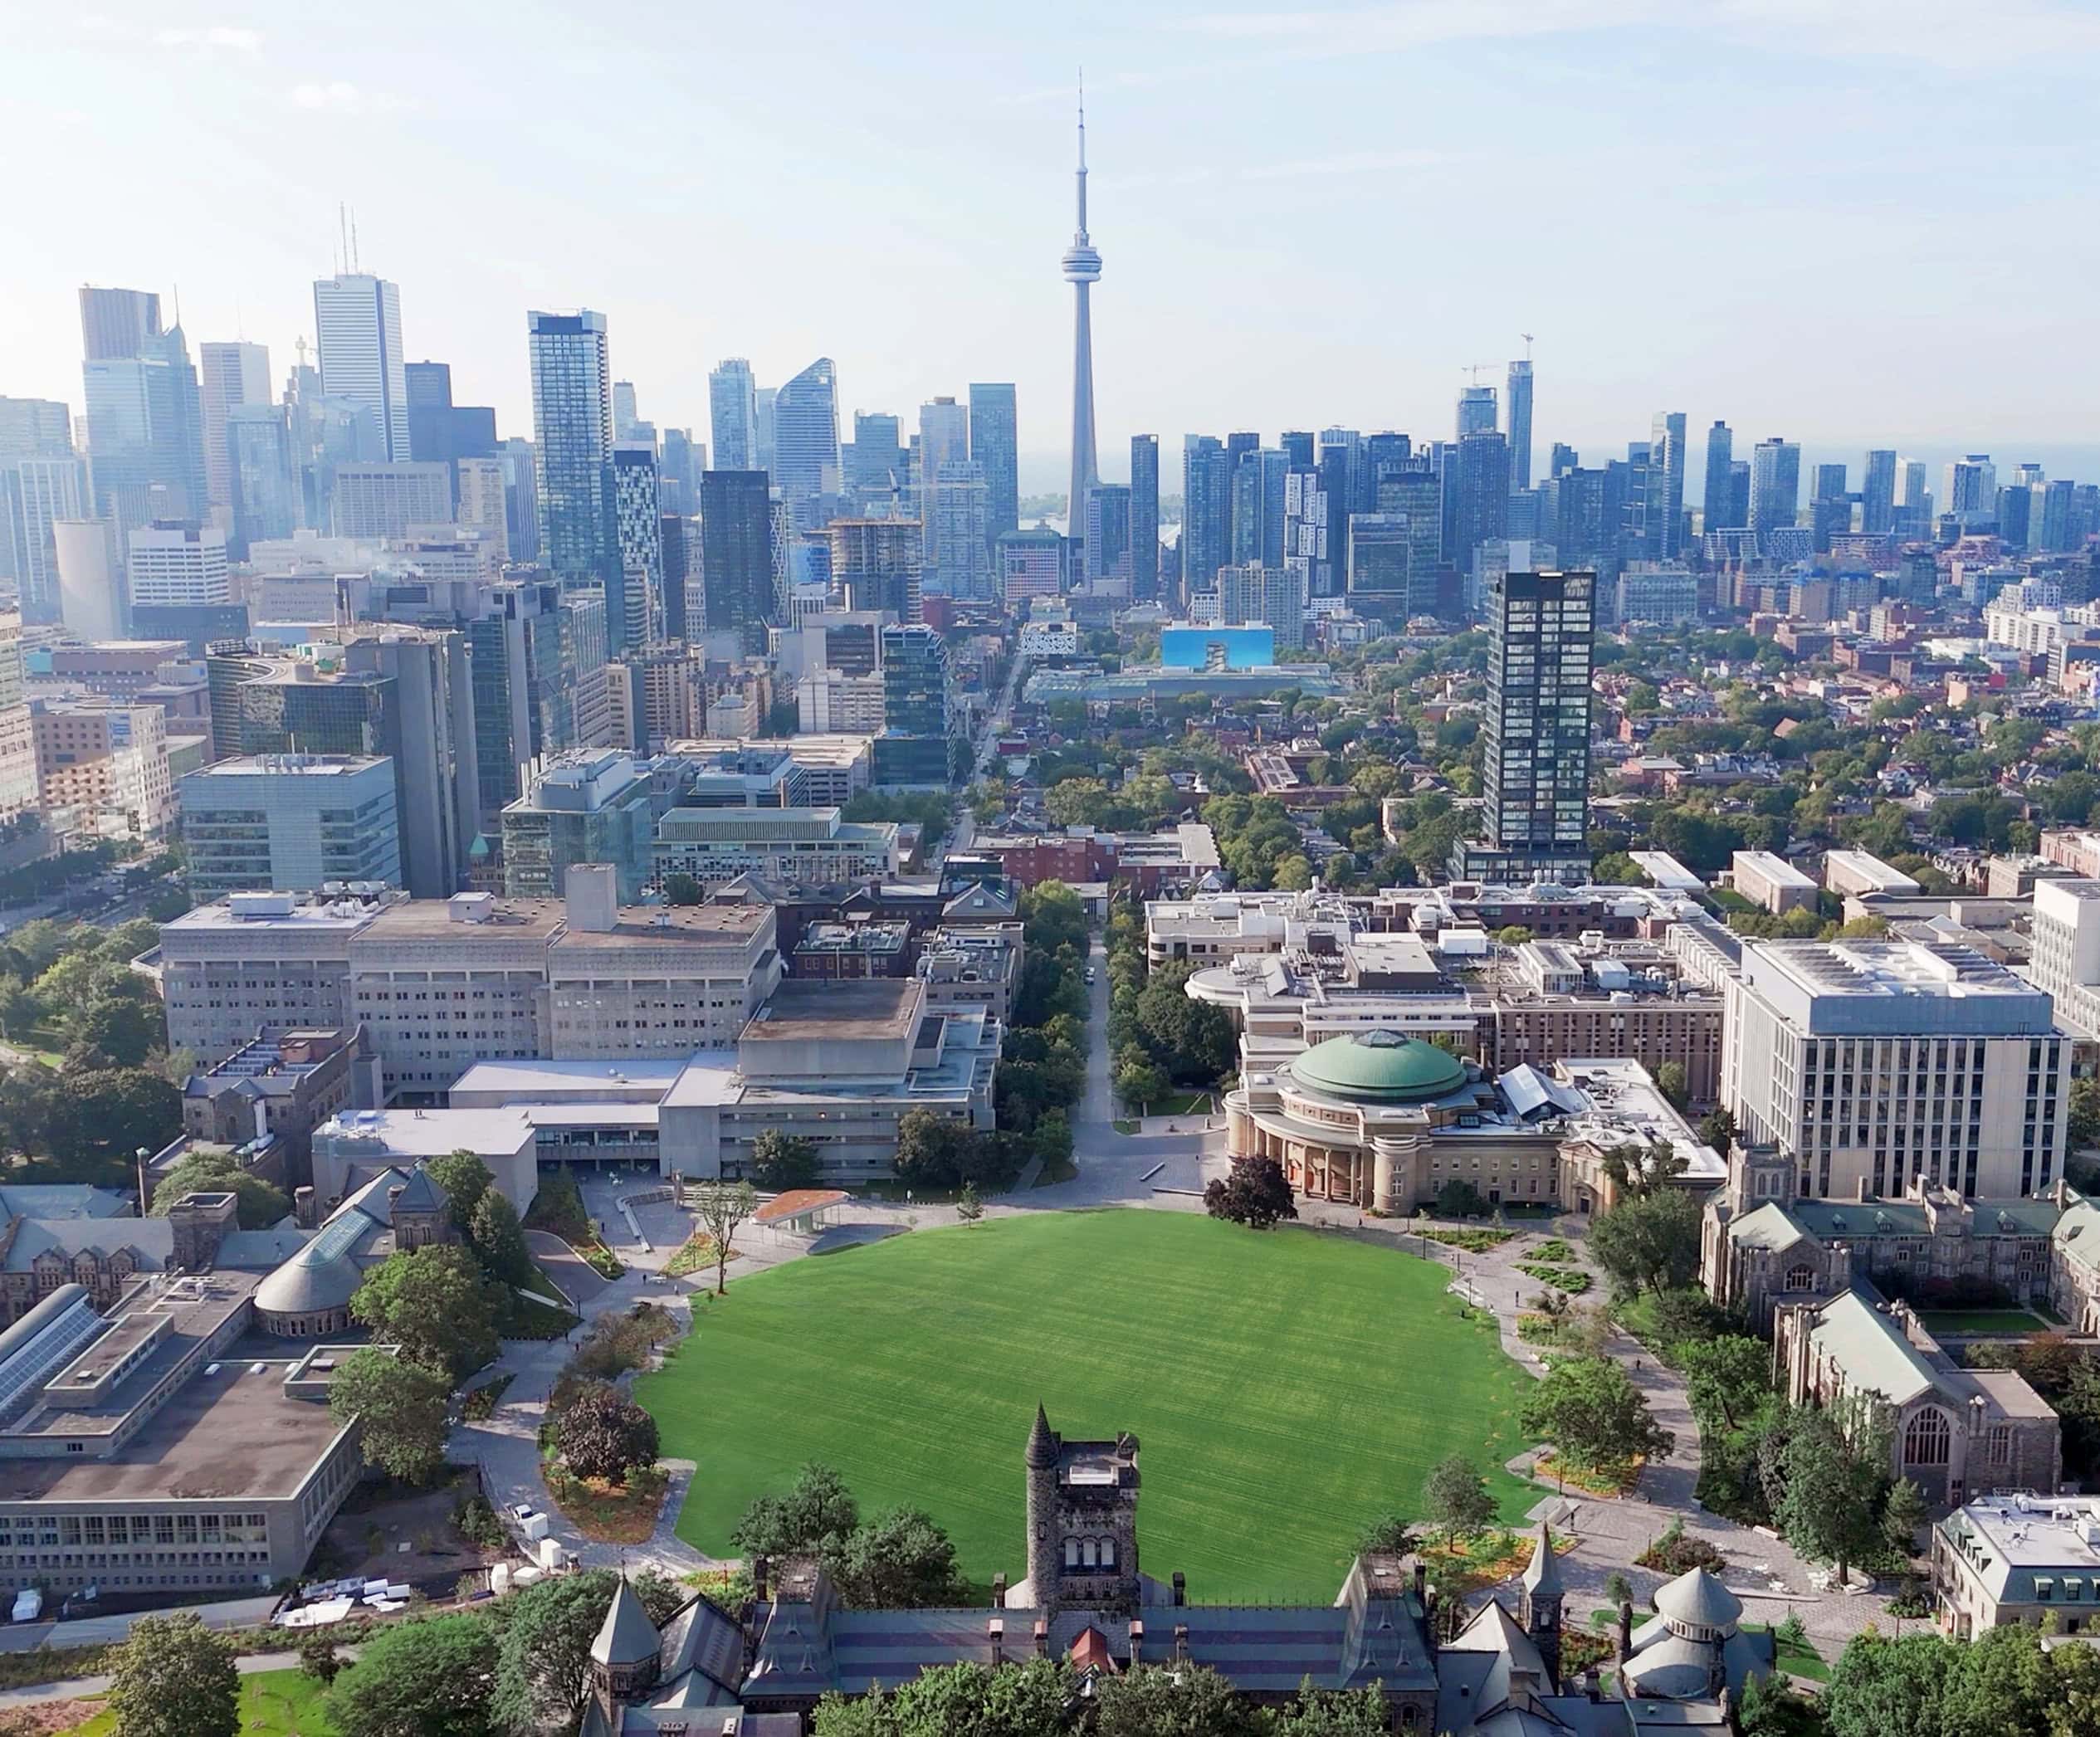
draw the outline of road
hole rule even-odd
[[[970,778],[955,801],[955,822],[935,853],[931,866],[937,875],[950,854],[966,853],[974,836],[974,817],[969,803],[968,791],[986,778],[999,739],[1008,725],[1024,672],[1025,660],[1016,655],[997,706],[986,720]]]
[[[109,1675],[99,1675],[0,1691],[0,1710],[105,1695],[112,1683]],[[285,1651],[241,1656],[234,1661],[237,1674],[243,1676],[295,1668],[302,1662],[297,1652]],[[338,1647],[337,1656],[346,1662],[356,1661],[361,1652],[359,1646],[349,1645]]]

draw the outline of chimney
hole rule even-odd
[[[399,1198],[405,1191],[405,1185],[396,1185],[389,1188],[387,1192],[387,1196],[390,1219]]]
[[[1038,1657],[1047,1658],[1049,1655],[1048,1639],[1048,1624],[1045,1618],[1038,1617],[1033,1623],[1033,1637],[1035,1655]]]
[[[1632,1654],[1633,1611],[1630,1600],[1623,1600],[1619,1603],[1618,1623],[1619,1632],[1618,1659],[1623,1664],[1631,1660]]]
[[[991,1604],[994,1608],[1004,1608],[1005,1604],[1007,1590],[1007,1578],[1004,1571],[1000,1571],[994,1575],[991,1588]]]
[[[1128,1626],[1130,1666],[1135,1670],[1142,1661],[1142,1650],[1145,1626],[1141,1619],[1133,1619]]]
[[[1189,1662],[1189,1650],[1188,1647],[1189,1628],[1186,1623],[1176,1623],[1173,1630],[1174,1643],[1173,1659],[1176,1666],[1186,1666]]]
[[[1413,1579],[1414,1595],[1419,1603],[1425,1598],[1427,1585],[1426,1576],[1426,1564],[1418,1557],[1413,1565]]]
[[[761,1552],[752,1556],[750,1565],[754,1600],[759,1603],[767,1602],[769,1563],[768,1556]]]
[[[1176,1608],[1186,1606],[1186,1578],[1184,1572],[1177,1570],[1173,1573],[1171,1578],[1171,1604]]]
[[[990,1652],[990,1664],[996,1670],[1004,1664],[1004,1627],[1003,1620],[995,1617],[989,1620],[987,1628]]]
[[[1856,1201],[1862,1203],[1868,1202],[1872,1198],[1868,1178],[1863,1175],[1856,1182]]]
[[[315,1225],[315,1191],[311,1185],[303,1185],[295,1189],[293,1196],[294,1213],[296,1222],[304,1227],[311,1228]]]

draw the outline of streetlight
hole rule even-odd
[[[149,1215],[145,1182],[145,1165],[151,1154],[149,1148],[142,1145],[136,1149],[134,1159],[139,1196],[139,1211],[141,1219]]]

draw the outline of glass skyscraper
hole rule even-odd
[[[701,581],[704,591],[703,617],[707,632],[736,631],[749,650],[763,650],[766,627],[775,614],[771,511],[767,475],[764,471],[709,471],[701,476]]]
[[[1231,473],[1225,445],[1213,436],[1184,436],[1183,520],[1180,544],[1184,596],[1214,590],[1218,571],[1228,562],[1231,552]]]
[[[1003,534],[1018,529],[1018,417],[1014,385],[1009,383],[973,383],[969,388],[969,460],[983,466],[985,490],[986,544],[989,553]]]
[[[625,614],[614,598],[618,568],[612,453],[613,442],[606,316],[586,309],[574,314],[529,312],[528,329],[537,455],[540,538],[544,561],[566,585],[603,582],[608,593],[608,630],[615,654],[623,646]]]
[[[381,455],[390,462],[409,462],[411,446],[398,285],[369,274],[348,273],[314,283],[314,295],[321,388],[325,395],[353,403],[369,415],[378,432]]]
[[[1135,601],[1152,601],[1159,592],[1159,442],[1155,435],[1141,434],[1131,437],[1130,527],[1131,594]]]
[[[840,488],[840,446],[835,366],[830,358],[821,358],[779,388],[774,402],[773,477],[789,509],[791,523],[797,530],[819,528],[827,515],[823,504],[827,496],[836,496]]]
[[[710,375],[711,460],[712,467],[729,471],[763,468],[757,448],[756,392],[750,362],[743,358],[730,358],[720,364]]]

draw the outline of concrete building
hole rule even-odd
[[[652,848],[657,879],[684,873],[711,888],[748,873],[777,881],[826,881],[894,876],[899,869],[898,827],[895,822],[847,822],[833,807],[769,809],[702,809],[681,807],[668,812],[659,821]]]
[[[651,843],[660,808],[648,764],[623,753],[602,753],[559,761],[530,778],[526,793],[505,806],[501,818],[505,893],[517,898],[552,898],[564,894],[569,869],[579,863],[608,863],[618,871],[619,897],[630,902],[640,900],[654,872]]]
[[[2023,975],[2053,998],[2058,1022],[2066,1030],[2089,1038],[2100,1036],[2100,879],[2039,878],[2034,884],[2030,957]]]
[[[1733,853],[1731,880],[1736,893],[1776,916],[1797,909],[1814,911],[1817,903],[1815,882],[1780,856],[1770,851],[1738,850]]]
[[[1864,851],[1833,850],[1825,854],[1823,885],[1829,890],[1844,895],[1916,897],[1922,891],[1917,881]]]
[[[174,791],[169,766],[165,715],[158,705],[123,705],[94,695],[71,700],[36,700],[28,708],[41,801],[47,827],[62,835],[140,840],[158,838],[170,830],[175,819]]]
[[[925,989],[929,1008],[935,1012],[979,1008],[1003,1027],[1009,1023],[1012,1001],[1023,956],[1022,924],[1005,923],[971,929],[936,928],[921,937],[916,972]]]
[[[178,786],[189,889],[193,898],[204,902],[240,890],[317,892],[329,884],[357,882],[390,887],[403,886],[394,766],[392,759],[369,756],[272,755],[232,757],[185,776]]]
[[[128,533],[127,583],[130,607],[218,605],[231,602],[230,576],[224,534],[215,527],[193,521],[155,520]]]
[[[1752,1144],[1774,1144],[1797,1167],[1796,1193],[1805,1198],[1901,1194],[1916,1176],[1975,1198],[2025,1197],[2045,1191],[2061,1171],[2065,1150],[2071,1042],[2055,1025],[2049,996],[1969,948],[1951,942],[1885,941],[1744,943],[1738,973],[1729,983],[1729,1032],[1722,1095]]]
[[[404,462],[336,466],[331,501],[333,533],[337,536],[374,539],[407,539],[415,528],[448,525],[453,521],[452,483],[447,464]]]

